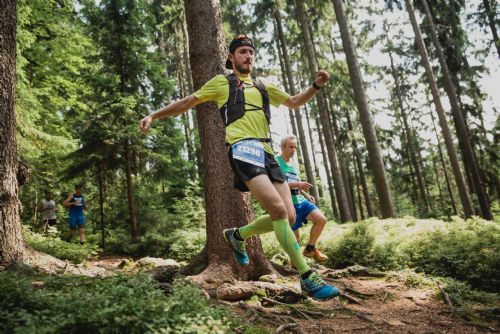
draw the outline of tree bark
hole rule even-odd
[[[406,8],[409,14],[410,19],[415,36],[416,42],[421,58],[422,63],[425,69],[426,76],[430,87],[442,131],[443,136],[452,168],[455,178],[464,212],[466,218],[472,216],[473,212],[468,192],[462,172],[460,168],[451,134],[442,104],[440,98],[438,89],[430,63],[425,45],[421,33],[420,28],[417,22],[413,8],[413,6],[410,0],[405,0]]]
[[[315,145],[312,134],[313,130],[310,123],[310,114],[309,114],[307,105],[305,105],[304,108],[307,124],[309,139],[311,145],[313,161],[315,172],[315,177],[317,180],[321,180],[320,175],[318,164],[318,162],[316,158],[316,153],[314,149]],[[318,192],[319,198],[323,198],[324,194],[323,193],[323,189],[322,185],[318,187]]]
[[[435,135],[436,135],[437,143],[437,147],[440,159],[441,164],[443,169],[443,175],[444,173],[447,189],[454,215],[458,215],[458,213],[454,197],[452,190],[450,179],[448,175],[447,167],[445,161],[443,153],[441,148],[441,144],[439,135],[437,131],[433,114],[431,113],[431,118]]]
[[[422,0],[422,4],[430,26],[431,36],[441,67],[441,71],[443,76],[444,86],[446,92],[450,103],[456,130],[462,152],[464,163],[469,168],[481,211],[481,215],[484,219],[491,220],[493,219],[489,202],[486,193],[484,185],[480,175],[476,157],[473,151],[466,125],[459,102],[457,97],[456,88],[451,79],[450,74],[441,45],[438,39],[432,16],[430,12],[426,0]]]
[[[105,244],[105,237],[104,216],[104,199],[103,190],[104,186],[103,169],[102,167],[99,167],[97,171],[98,182],[99,190],[99,201],[100,217],[101,239],[101,248],[103,248],[104,250]]]
[[[492,11],[489,0],[482,0],[488,19],[488,25],[489,25],[492,32],[493,37],[493,41],[496,48],[498,57],[500,58],[500,42],[497,31],[495,21],[495,13]]]
[[[365,200],[365,205],[367,210],[368,218],[373,217],[374,213],[371,205],[370,198],[365,173],[363,167],[361,155],[357,146],[357,144],[354,138],[352,138],[352,146],[355,158],[355,160],[359,174],[360,181],[363,192],[363,196]],[[348,125],[348,130],[352,133],[353,129],[349,113],[346,109],[346,114]]]
[[[131,163],[131,156],[129,139],[127,138],[124,142],[125,169],[127,189],[127,193],[129,214],[129,219],[131,235],[132,241],[136,241],[138,235],[136,215],[135,201],[134,201],[132,180]]]
[[[351,221],[352,217],[349,206],[348,199],[346,194],[344,182],[343,182],[334,139],[329,123],[329,117],[325,99],[322,91],[319,91],[316,95],[317,106],[318,106],[324,137],[332,174],[340,215],[341,222]],[[307,20],[303,0],[296,0],[298,18],[304,41],[304,44],[311,76],[315,76],[318,70],[314,49],[309,32]]]
[[[312,196],[319,200],[319,196],[315,181],[310,159],[309,150],[307,143],[301,116],[300,109],[294,111],[298,133],[298,137],[303,158],[303,161],[306,172],[307,181],[314,186],[311,189]],[[282,28],[281,16],[279,9],[275,9],[274,14],[276,21],[277,32],[279,41],[280,41],[281,51],[283,58],[285,70],[289,87],[289,93],[292,95],[296,95],[297,91],[296,90],[291,68],[290,59],[289,61],[288,51]]]
[[[214,280],[221,282],[231,276],[235,276],[241,279],[254,278],[274,271],[264,256],[260,239],[255,237],[247,242],[247,249],[251,258],[250,265],[245,268],[238,266],[233,258],[231,249],[225,243],[222,232],[227,227],[242,226],[254,218],[249,194],[243,194],[233,188],[233,175],[228,161],[224,135],[225,130],[217,109],[213,103],[207,103],[197,106],[197,115],[199,127],[204,167],[207,244],[208,266],[200,276],[201,280],[207,282]],[[189,38],[190,62],[193,75],[194,90],[198,89],[207,81],[216,75],[224,73],[224,67],[227,56],[221,18],[220,5],[218,0],[184,0]]]
[[[18,185],[17,176],[18,168],[16,136],[15,93],[16,65],[16,0],[5,0],[0,3],[0,118],[0,219],[0,265],[9,265],[24,257],[25,247],[20,220],[20,204],[18,198]]]
[[[384,163],[380,151],[377,137],[368,105],[364,87],[356,53],[352,43],[352,39],[343,9],[342,0],[333,0],[334,8],[339,26],[351,80],[353,87],[356,103],[359,113],[364,135],[366,142],[371,168],[373,172],[375,188],[376,188],[381,212],[383,218],[396,217],[396,212],[391,195],[389,184],[386,177]]]
[[[278,52],[278,55],[279,61],[282,77],[283,85],[286,91],[290,91],[285,67],[279,38],[275,40]],[[298,134],[297,129],[296,122],[293,111],[292,109],[288,108],[288,112],[290,120],[290,122],[292,125],[292,133],[294,134]],[[276,32],[277,30],[276,25],[276,21],[273,21],[275,29]]]

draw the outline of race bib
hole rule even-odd
[[[300,180],[298,176],[298,175],[291,173],[287,172],[285,175],[286,181],[289,183],[295,182],[299,182]]]
[[[263,144],[259,141],[255,140],[244,140],[232,145],[233,160],[234,159],[246,162],[256,166],[264,168],[265,166],[265,159],[264,148]]]

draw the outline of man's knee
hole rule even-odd
[[[327,221],[326,217],[320,212],[318,212],[318,214],[314,216],[313,224],[320,226],[325,226]]]
[[[276,203],[271,205],[269,209],[270,212],[269,213],[271,217],[273,220],[280,219],[285,219],[288,217],[286,207],[284,203],[282,202],[278,202]]]

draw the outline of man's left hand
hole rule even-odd
[[[326,71],[324,70],[320,70],[316,73],[316,77],[314,81],[318,86],[322,87],[328,82],[330,78],[330,74]]]

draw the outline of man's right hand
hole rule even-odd
[[[150,126],[153,120],[151,116],[149,115],[140,120],[139,125],[140,130],[145,134],[147,134],[150,128]]]
[[[312,184],[311,184],[307,182],[298,182],[298,188],[301,190],[306,191],[313,187]]]

